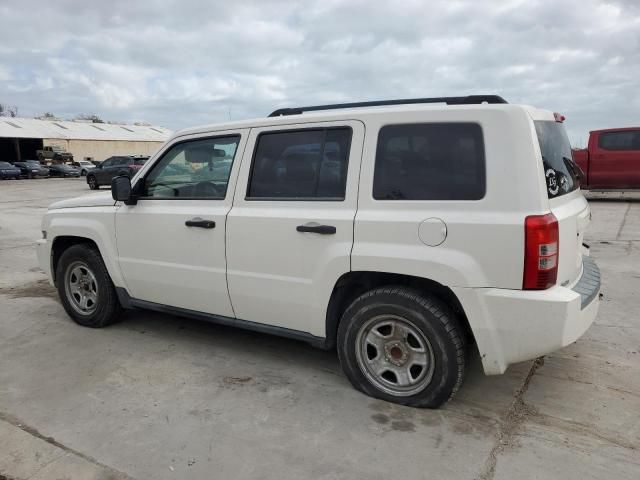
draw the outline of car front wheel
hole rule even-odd
[[[465,366],[465,352],[462,329],[457,318],[445,304],[430,294],[401,286],[376,288],[361,295],[347,308],[340,322],[338,333],[338,353],[343,370],[355,388],[373,397],[407,406],[437,408],[450,399],[462,383]]]
[[[99,189],[99,185],[95,176],[93,175],[89,175],[87,179],[87,182],[91,190],[95,190]]]
[[[84,244],[70,246],[61,256],[56,271],[56,283],[60,299],[66,311],[75,322],[81,325],[94,328],[104,327],[118,320],[122,310],[113,284],[99,252],[92,246]]]

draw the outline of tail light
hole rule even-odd
[[[558,222],[553,213],[543,215],[528,216],[525,220],[525,249],[523,283],[523,290],[543,290],[556,285],[557,276],[559,249],[559,231]]]

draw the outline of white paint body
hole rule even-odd
[[[142,200],[131,207],[101,195],[59,202],[51,206],[41,226],[48,236],[37,244],[41,267],[51,276],[51,245],[57,236],[72,235],[89,238],[97,244],[115,285],[126,289],[132,298],[309,333],[317,337],[325,337],[327,309],[337,279],[352,271],[396,273],[429,279],[451,289],[464,309],[488,374],[503,373],[509,364],[542,355],[575,341],[592,323],[597,313],[598,299],[581,310],[580,295],[570,289],[581,277],[582,238],[590,217],[589,206],[579,190],[549,201],[533,120],[553,120],[553,113],[517,105],[419,105],[346,110],[270,118],[190,129],[178,133],[131,179],[134,184],[178,141],[221,134],[239,134],[241,138],[231,172],[225,200]],[[372,195],[375,156],[379,129],[385,125],[430,122],[475,122],[483,128],[486,162],[486,195],[479,201],[378,201]],[[245,199],[256,138],[263,131],[318,127],[349,126],[353,131],[344,201],[258,201]],[[558,218],[560,230],[558,285],[543,291],[522,291],[525,216],[551,212]],[[318,235],[296,232],[296,227],[310,221],[336,226],[336,235]],[[184,221],[197,216],[216,221],[215,230],[185,229]]]

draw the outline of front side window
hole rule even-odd
[[[168,150],[143,180],[142,196],[152,198],[199,199],[203,198],[212,199],[221,199],[225,198],[232,165],[240,139],[240,135],[186,141],[175,145]]]
[[[618,132],[613,132],[601,133],[599,137],[598,145],[601,149],[608,150],[627,151],[640,150],[640,131],[622,131]]]
[[[375,165],[373,195],[376,200],[479,200],[485,195],[485,158],[482,128],[476,123],[425,123],[423,124],[406,124],[385,126],[379,131]]]
[[[352,131],[349,127],[332,128],[263,133],[258,137],[247,194],[247,199],[284,199],[343,200],[345,196],[348,160]]]

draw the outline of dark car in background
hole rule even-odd
[[[111,180],[117,176],[126,176],[130,178],[142,167],[149,157],[147,156],[112,156],[105,160],[98,166],[87,173],[87,183],[92,190],[98,189],[101,185],[111,185]]]
[[[12,162],[14,166],[21,170],[21,176],[28,178],[45,177],[49,177],[49,169],[41,165],[39,161],[31,160],[26,161]]]
[[[48,167],[50,176],[65,177],[80,177],[80,169],[67,164],[53,164]]]
[[[7,162],[0,161],[0,179],[12,179],[10,178],[16,179],[20,178],[21,173],[21,169]]]

